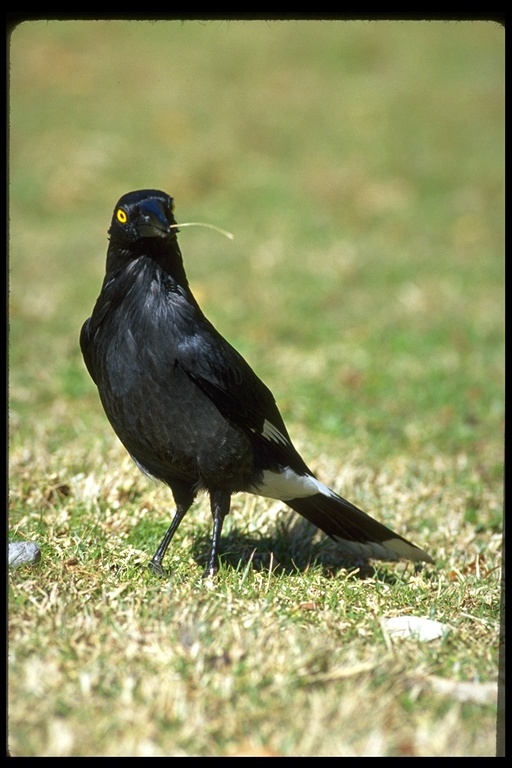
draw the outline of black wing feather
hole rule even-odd
[[[207,328],[203,328],[201,334],[180,342],[177,361],[188,376],[215,405],[223,416],[243,430],[259,445],[259,449],[267,457],[266,466],[278,464],[289,466],[300,474],[311,472],[293,445],[271,390],[259,378],[241,355],[208,323]],[[270,432],[277,432],[283,440],[272,438]],[[272,425],[272,430],[265,429],[268,424]]]
[[[90,318],[86,320],[81,329],[80,338],[80,346],[85,364],[90,375],[93,381],[97,384],[97,380],[91,351],[92,350],[91,337],[91,320]]]

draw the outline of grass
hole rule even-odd
[[[494,23],[241,23],[30,22],[15,29],[11,39],[10,170],[10,335],[9,538],[38,541],[42,562],[9,573],[9,750],[15,756],[310,756],[493,756],[496,749],[496,700],[490,688],[497,680],[503,499],[504,306],[504,31]],[[223,540],[222,567],[214,584],[201,580],[211,529],[207,500],[201,499],[185,518],[168,556],[169,580],[158,581],[144,569],[173,513],[171,494],[139,473],[112,434],[78,351],[78,333],[100,289],[111,209],[123,192],[140,187],[160,187],[175,196],[177,221],[204,221],[235,233],[233,243],[212,230],[184,228],[179,237],[192,287],[207,314],[272,388],[297,446],[323,481],[433,554],[435,567],[383,564],[361,569],[339,558],[334,547],[282,506],[269,500],[236,495]],[[382,622],[400,614],[436,619],[448,627],[441,638],[429,642],[391,637]]]

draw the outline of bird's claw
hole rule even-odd
[[[148,569],[151,573],[160,577],[166,577],[169,575],[160,563],[152,560],[148,564]]]

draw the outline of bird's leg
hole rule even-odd
[[[183,518],[190,507],[190,504],[177,504],[175,515],[166,533],[158,547],[153,557],[148,565],[149,570],[153,573],[159,576],[165,576],[166,573],[162,565],[162,562],[166,552],[173,537]]]
[[[223,522],[230,509],[230,493],[223,491],[212,491],[210,495],[211,510],[213,518],[213,531],[211,548],[209,562],[204,574],[205,578],[215,575],[218,569],[218,554]]]

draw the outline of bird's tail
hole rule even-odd
[[[288,500],[285,503],[319,528],[330,537],[339,542],[342,548],[349,553],[358,557],[385,560],[395,560],[404,559],[414,561],[434,562],[427,553],[374,519],[364,512],[329,489],[329,495],[320,492],[310,496]]]

